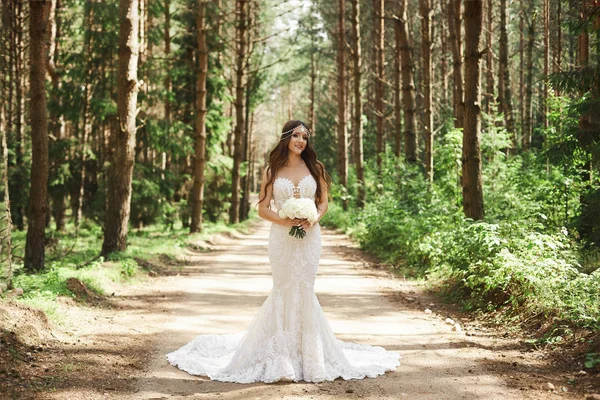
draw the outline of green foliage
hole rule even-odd
[[[584,248],[579,240],[579,221],[587,212],[579,207],[579,197],[582,191],[577,169],[563,168],[560,162],[570,163],[578,154],[560,155],[550,164],[550,146],[563,140],[556,131],[543,133],[556,136],[546,144],[545,150],[506,157],[512,144],[511,135],[498,125],[501,115],[484,115],[484,130],[482,142],[485,222],[474,222],[466,219],[463,214],[460,178],[462,132],[449,126],[442,127],[438,141],[433,186],[426,183],[421,166],[408,164],[387,152],[383,158],[383,170],[379,173],[373,163],[367,163],[366,181],[376,183],[368,186],[368,202],[363,210],[352,209],[345,213],[339,204],[339,188],[333,191],[337,198],[324,222],[350,231],[360,242],[363,248],[374,253],[400,273],[427,278],[431,285],[450,297],[460,301],[469,309],[494,309],[501,306],[521,315],[542,315],[596,330],[600,329],[600,271],[595,253]],[[592,196],[585,203],[595,207],[596,198]],[[562,122],[565,131],[572,122],[567,119]]]
[[[173,199],[174,195],[173,185],[182,185],[185,180],[189,179],[189,176],[182,174],[175,174],[169,171],[162,171],[154,168],[150,165],[146,164],[138,163],[134,170],[134,177],[132,183],[131,219],[131,224],[137,227],[146,226],[160,222],[171,227],[178,221],[177,206]]]
[[[74,277],[82,281],[92,290],[100,294],[103,293],[101,286],[98,282],[97,278],[89,272],[98,267],[102,260],[90,264],[87,268],[76,270],[73,264],[61,262],[55,262],[50,265],[45,272],[37,274],[28,274],[20,273],[15,278],[15,286],[20,287],[24,289],[24,297],[26,298],[41,294],[44,296],[53,297],[60,295],[69,296],[74,296],[66,287],[66,279]]]
[[[319,221],[319,224],[326,227],[332,227],[344,229],[348,229],[351,225],[353,221],[350,213],[345,212],[339,202],[330,202],[329,205],[328,210],[324,217]]]
[[[127,277],[133,277],[137,272],[139,267],[137,262],[133,259],[124,259],[119,262],[122,274]]]
[[[165,224],[157,223],[137,230],[135,235],[130,235],[128,239],[128,247],[126,251],[113,253],[108,260],[98,257],[102,242],[102,228],[89,219],[80,226],[77,237],[75,227],[68,223],[65,231],[48,233],[48,239],[54,245],[48,246],[46,255],[47,265],[46,269],[40,273],[26,274],[21,263],[15,265],[14,286],[23,288],[24,294],[17,300],[44,310],[54,322],[61,323],[63,314],[60,296],[73,297],[73,293],[67,289],[66,282],[71,277],[79,279],[92,291],[103,296],[114,283],[126,284],[144,279],[144,275],[140,275],[141,268],[137,260],[149,260],[159,257],[166,257],[177,263],[184,263],[180,259],[182,249],[193,244],[196,240],[205,240],[212,234],[225,231],[245,231],[250,223],[256,218],[256,213],[252,210],[250,219],[237,225],[227,226],[223,222],[215,223],[206,222],[202,233],[190,235],[187,229],[178,224],[169,230]],[[25,232],[14,232],[13,243],[18,246],[16,256],[21,259],[25,240]]]
[[[205,173],[206,177],[204,209],[208,220],[215,223],[219,220],[226,220],[228,217],[228,210],[230,206],[231,182],[231,171],[233,162],[232,158],[221,155],[215,155],[208,161]]]
[[[598,365],[600,365],[600,354],[596,353],[587,353],[585,359],[584,364],[586,368],[590,369],[594,368]]]

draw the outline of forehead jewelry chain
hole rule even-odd
[[[307,133],[308,136],[310,136],[310,130],[304,125],[302,124],[300,125],[282,133],[281,132],[281,136],[280,141],[283,140],[287,139],[294,131],[296,131],[302,134]]]

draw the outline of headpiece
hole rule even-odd
[[[305,125],[301,123],[301,124],[287,131],[281,133],[281,136],[280,141],[282,140],[286,140],[293,132],[293,131],[297,130],[301,133],[307,133],[308,136],[310,136],[310,130]]]

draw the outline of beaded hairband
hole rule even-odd
[[[303,133],[307,133],[308,136],[310,136],[310,131],[304,124],[300,124],[300,125],[282,133],[281,132],[281,136],[280,141],[283,140],[287,139],[291,135],[293,131],[298,130],[298,132]]]

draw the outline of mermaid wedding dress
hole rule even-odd
[[[308,229],[303,240],[288,235],[289,227],[272,223],[269,238],[268,252],[272,270],[273,289],[246,330],[236,334],[200,335],[176,351],[167,354],[168,362],[193,375],[205,375],[214,380],[239,383],[270,382],[285,380],[316,382],[333,380],[340,377],[346,380],[378,376],[398,367],[400,356],[381,347],[346,342],[336,339],[314,292],[314,284],[321,253],[321,233],[318,223]],[[316,183],[312,175],[306,175],[296,187],[288,178],[278,177],[273,184],[273,194],[276,207],[280,209],[285,201],[293,196],[315,198]]]

